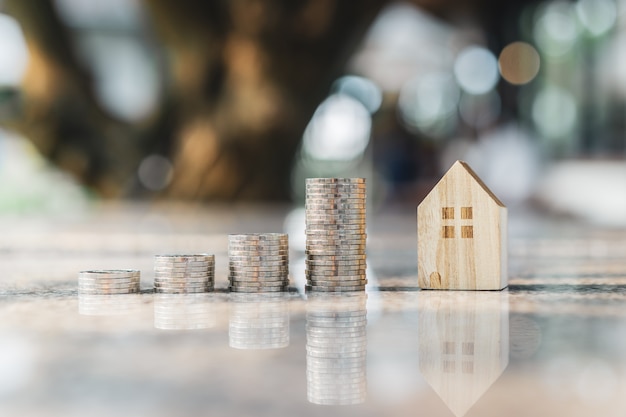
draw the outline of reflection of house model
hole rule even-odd
[[[463,416],[484,394],[499,377],[508,364],[509,344],[508,292],[420,292],[418,296],[419,326],[419,367],[424,378],[457,417]]]
[[[424,289],[483,290],[499,290],[507,286],[507,258],[506,251],[507,219],[507,209],[479,178],[465,162],[457,161],[417,208],[418,228],[418,274],[419,286]]]

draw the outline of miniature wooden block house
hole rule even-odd
[[[507,209],[503,204],[485,185],[465,162],[457,161],[449,170],[417,208],[418,236],[418,281],[421,289],[475,290],[500,290],[507,287]]]

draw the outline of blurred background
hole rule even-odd
[[[366,176],[378,207],[415,207],[456,158],[466,160],[509,207],[532,207],[612,226],[626,226],[626,0],[539,1],[535,0],[415,0],[401,3],[384,0],[225,0],[205,2],[157,0],[39,0],[0,0],[0,213],[61,212],[105,199],[200,201],[303,201],[303,178],[314,176]]]

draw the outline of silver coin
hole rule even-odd
[[[180,289],[171,289],[159,288],[155,288],[155,293],[172,294],[182,294],[203,293],[212,291],[212,289],[203,289],[205,288],[195,289],[186,288]]]
[[[318,285],[314,286],[310,285],[305,285],[305,290],[308,291],[331,292],[354,291],[365,291],[365,285],[338,286],[327,287],[323,287]]]
[[[289,260],[266,261],[262,261],[240,260],[229,260],[228,264],[236,267],[241,266],[247,267],[245,266],[254,267],[271,266],[275,267],[282,266],[289,266]]]
[[[269,272],[284,271],[288,271],[288,265],[280,265],[262,266],[264,265],[255,266],[251,265],[247,266],[235,264],[229,264],[229,270],[237,272]]]
[[[344,255],[342,256],[353,255],[366,255],[366,252],[364,248],[352,248],[348,249],[344,248],[332,248],[327,249],[306,249],[305,252],[306,255],[339,256]]]
[[[139,283],[141,278],[137,277],[132,277],[110,278],[88,277],[79,277],[78,281],[79,283],[100,284],[110,284],[133,283]]]
[[[243,269],[231,270],[229,271],[229,275],[239,277],[239,276],[246,277],[254,277],[263,278],[270,277],[283,276],[289,274],[289,271],[285,268],[281,268],[270,271],[248,270]]]
[[[168,272],[177,273],[186,272],[199,273],[203,272],[214,271],[214,266],[201,268],[199,267],[190,267],[186,268],[182,267],[165,267],[155,266],[154,271]]]
[[[135,287],[139,287],[140,283],[139,282],[117,283],[94,283],[78,282],[78,286],[82,288],[122,288]]]
[[[152,283],[156,286],[198,286],[204,285],[205,286],[210,285],[214,285],[213,281],[206,280],[190,281],[175,281],[177,282],[162,280],[158,281],[156,280]]]
[[[331,251],[333,254],[333,256],[337,256],[338,253],[343,253],[346,251],[353,251],[357,250],[362,252],[360,253],[365,253],[366,248],[366,244],[358,245],[350,245],[346,244],[342,245],[308,245],[308,243],[305,247],[305,252],[310,251]]]
[[[190,290],[195,290],[199,291],[202,290],[206,290],[212,286],[206,285],[176,285],[158,284],[154,284],[154,289],[180,291],[189,289]]]
[[[326,263],[320,262],[305,262],[306,270],[309,270],[313,272],[318,271],[344,271],[346,272],[358,270],[361,271],[365,271],[367,267],[366,261],[342,262],[330,262]]]
[[[228,259],[232,261],[284,261],[289,260],[289,254],[279,255],[240,255],[233,253],[234,254],[229,254]]]
[[[339,189],[354,190],[358,190],[364,192],[367,190],[366,184],[362,183],[354,184],[356,183],[347,183],[341,182],[343,183],[309,183],[305,184],[305,191],[313,190],[317,191],[322,190],[335,190]]]
[[[363,264],[367,263],[367,255],[364,250],[359,254],[346,254],[340,249],[334,250],[332,255],[324,254],[321,255],[317,254],[307,254],[305,260],[311,263],[324,262],[357,262]]]
[[[366,337],[367,335],[366,326],[357,326],[353,328],[340,328],[308,326],[307,329],[307,337],[316,338],[333,338],[338,343],[348,343],[353,340],[357,340],[357,338]]]
[[[229,276],[228,279],[231,282],[238,282],[243,283],[248,282],[252,283],[257,282],[263,283],[268,282],[283,282],[288,281],[288,277],[284,275],[278,275],[280,276],[265,277],[261,278],[255,277]]]
[[[305,208],[305,215],[322,216],[320,215],[329,216],[366,216],[366,208],[316,208],[318,209]]]
[[[90,294],[94,295],[101,294],[105,295],[108,294],[124,294],[137,293],[141,290],[138,288],[134,288],[108,288],[104,289],[92,288],[78,288],[78,292],[84,294]]]
[[[276,256],[285,257],[287,260],[289,257],[289,250],[263,251],[253,251],[233,250],[229,250],[229,257],[265,257]]]
[[[367,258],[365,254],[360,255],[311,255],[307,256],[306,260],[315,262],[316,261],[333,261],[337,262],[358,261],[365,261]]]
[[[162,262],[166,261],[171,262],[180,262],[209,261],[213,261],[214,263],[215,256],[210,254],[161,254],[154,256],[156,262]]]
[[[337,214],[329,213],[329,214],[319,211],[321,212],[306,212],[305,217],[306,221],[320,222],[329,221],[337,221],[335,220],[358,222],[364,222],[367,217],[366,213],[351,213]]]
[[[307,281],[315,282],[316,281],[324,281],[329,282],[333,280],[336,280],[340,282],[361,281],[366,281],[366,273],[350,275],[339,275],[341,274],[332,275],[331,273],[323,272],[318,274],[309,272],[306,276]]]
[[[309,202],[320,200],[333,200],[335,201],[352,199],[353,200],[366,201],[366,193],[344,192],[334,192],[320,193],[306,192],[306,201]]]
[[[304,206],[305,210],[309,210],[313,211],[318,210],[326,210],[330,209],[333,210],[356,209],[362,210],[363,209],[367,209],[367,205],[363,202],[342,202],[326,201],[322,203],[311,203],[307,201]]]
[[[105,278],[120,278],[136,276],[140,276],[140,270],[91,270],[87,271],[79,271],[79,277]]]
[[[305,265],[318,266],[336,266],[340,267],[345,266],[363,266],[367,265],[367,259],[355,259],[351,260],[339,261],[331,259],[332,260],[316,259],[305,259],[304,261]]]
[[[287,285],[283,282],[239,282],[235,281],[230,283],[230,287],[245,288],[257,288],[278,287],[284,287]]]
[[[326,279],[330,280],[331,277],[338,277],[342,280],[345,280],[345,277],[351,275],[366,275],[366,267],[357,268],[345,269],[347,268],[342,269],[327,267],[307,267],[305,270],[305,276],[309,279],[313,279],[322,280]]]
[[[175,269],[155,268],[154,271],[155,274],[168,275],[166,274],[177,275],[183,275],[187,274],[196,275],[206,275],[214,273],[214,270],[206,268],[204,269]]]
[[[287,290],[287,287],[280,287],[262,288],[258,288],[238,287],[234,287],[230,286],[229,289],[232,292],[283,292]]]
[[[350,225],[350,224],[320,224],[316,225],[308,225],[305,229],[305,235],[326,235],[339,236],[344,235],[351,236],[366,237],[366,228],[365,224]]]
[[[367,285],[367,280],[340,281],[324,280],[311,279],[307,279],[306,285],[327,287],[338,286],[362,286]]]
[[[316,205],[341,204],[366,204],[366,198],[363,196],[357,196],[353,197],[349,196],[336,196],[335,195],[328,197],[323,197],[319,198],[310,196],[306,196],[305,205],[311,204]]]
[[[360,177],[312,177],[305,179],[305,184],[318,183],[335,183],[339,182],[352,183],[365,183],[367,179]]]
[[[229,234],[228,237],[229,241],[288,241],[288,235],[283,233],[252,233],[250,234]]]
[[[199,267],[203,267],[212,265],[216,264],[214,259],[203,261],[174,261],[167,259],[155,259],[154,265],[161,266],[176,266]]]
[[[214,274],[202,273],[204,274],[193,274],[189,273],[185,274],[178,274],[158,273],[153,274],[154,279],[169,281],[185,281],[192,280],[190,281],[207,280],[214,280]]]

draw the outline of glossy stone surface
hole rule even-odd
[[[458,292],[418,291],[414,210],[368,216],[368,287],[365,295],[354,294],[308,297],[299,291],[304,287],[304,255],[296,250],[291,253],[292,290],[281,297],[233,295],[226,293],[227,233],[282,231],[288,207],[240,208],[131,206],[102,207],[62,218],[0,218],[0,414],[4,416],[216,416],[337,416],[423,415],[434,416],[623,416],[626,409],[626,264],[626,232],[534,216],[524,212],[510,212],[510,288],[501,292]],[[151,293],[153,254],[192,251],[216,254],[216,293],[168,297]],[[77,274],[81,269],[136,268],[142,271],[142,294],[113,297],[78,297]],[[293,248],[297,247],[297,227],[287,226]],[[319,405],[314,403],[357,405]]]

